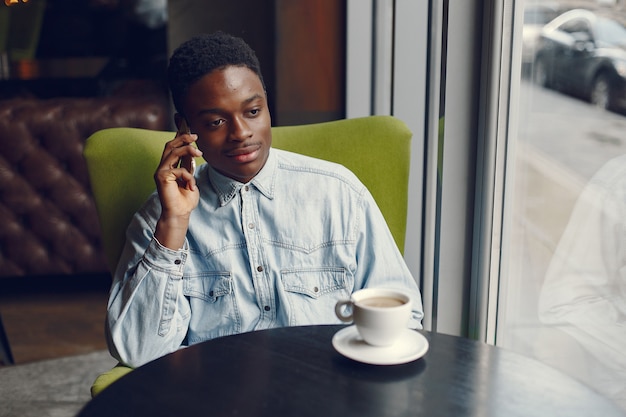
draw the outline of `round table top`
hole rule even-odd
[[[84,407],[79,416],[216,416],[360,416],[576,416],[625,416],[622,410],[583,384],[542,363],[511,351],[464,338],[421,331],[429,342],[429,351],[421,358],[405,364],[389,365],[372,365],[358,362],[343,356],[334,349],[331,341],[336,332],[346,326],[306,326],[266,330],[219,338],[183,349],[159,359],[133,371],[106,389]]]

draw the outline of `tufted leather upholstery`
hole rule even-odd
[[[109,272],[101,246],[98,218],[90,190],[87,168],[82,154],[85,139],[103,128],[124,126],[158,130],[169,128],[170,115],[166,101],[154,98],[144,99],[108,97],[104,98],[60,98],[48,100],[28,99],[0,100],[0,276],[43,275],[56,275]]]

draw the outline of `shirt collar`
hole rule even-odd
[[[209,180],[218,195],[220,206],[224,206],[230,202],[244,185],[252,185],[260,191],[263,195],[269,199],[273,199],[275,190],[274,184],[277,171],[277,160],[274,152],[270,149],[269,156],[264,166],[248,184],[245,184],[225,176],[214,169],[213,167],[209,166],[208,171]]]

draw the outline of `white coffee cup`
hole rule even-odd
[[[411,316],[412,306],[410,297],[400,290],[379,288],[368,288],[352,293],[350,300],[341,300],[336,303],[335,312],[338,318],[344,322],[354,322],[359,333],[365,342],[374,346],[388,346],[394,343],[408,327],[408,323]]]

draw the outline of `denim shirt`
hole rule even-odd
[[[179,250],[171,250],[161,245],[153,236],[161,208],[157,193],[153,194],[134,217],[127,231],[127,241],[114,278],[109,300],[107,319],[107,338],[112,355],[125,364],[135,367],[185,346],[221,336],[274,327],[339,323],[334,311],[335,302],[364,287],[405,288],[410,294],[414,305],[410,327],[421,328],[422,310],[421,295],[372,196],[354,174],[340,165],[272,148],[266,165],[250,183],[244,184],[221,175],[205,163],[195,172],[201,200],[191,215],[185,245]]]

